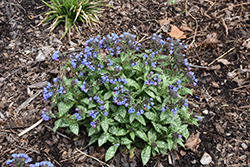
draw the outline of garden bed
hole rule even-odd
[[[190,133],[196,134],[193,140],[194,151],[180,147],[166,155],[158,155],[150,160],[146,166],[166,166],[170,165],[177,166],[202,166],[200,161],[205,152],[213,159],[208,166],[248,166],[250,157],[249,150],[249,117],[249,98],[250,88],[249,84],[250,62],[250,34],[249,30],[250,24],[249,18],[250,6],[248,2],[234,1],[229,2],[224,0],[218,2],[208,1],[177,1],[177,5],[169,5],[161,1],[109,1],[116,9],[108,8],[104,11],[99,28],[90,28],[82,24],[78,24],[81,30],[80,35],[73,31],[69,40],[67,36],[60,41],[64,28],[62,24],[52,32],[47,31],[49,24],[35,26],[43,19],[39,15],[48,9],[40,0],[26,1],[11,1],[16,20],[23,42],[22,44],[16,26],[14,28],[19,46],[19,51],[15,46],[15,41],[7,16],[4,2],[0,3],[0,97],[0,122],[1,126],[0,133],[0,154],[1,158],[0,163],[4,165],[13,153],[25,153],[31,157],[34,162],[49,160],[56,166],[116,166],[142,166],[140,155],[140,150],[135,150],[134,158],[129,158],[129,152],[125,151],[117,153],[115,157],[109,161],[104,163],[104,156],[108,146],[98,148],[96,144],[86,147],[89,141],[83,127],[79,136],[67,133],[64,129],[58,129],[57,134],[51,130],[54,124],[53,120],[48,122],[42,122],[35,128],[19,137],[19,133],[41,119],[41,111],[47,105],[43,100],[41,91],[46,81],[50,81],[58,75],[65,75],[59,71],[60,63],[49,60],[54,50],[65,52],[83,48],[85,40],[98,35],[104,36],[113,33],[120,34],[128,32],[137,36],[137,40],[143,40],[155,33],[160,34],[165,38],[175,36],[183,38],[182,42],[190,46],[186,54],[189,60],[193,65],[192,69],[199,80],[197,87],[187,86],[193,90],[193,96],[188,97],[190,109],[197,115],[205,116],[203,120],[199,122],[199,128],[193,125],[189,126]],[[30,97],[34,97],[23,107],[23,103]],[[170,31],[175,26],[181,31]],[[76,150],[86,151],[87,155]]]

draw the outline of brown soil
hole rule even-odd
[[[108,166],[99,161],[104,161],[104,155],[108,146],[99,148],[95,145],[87,147],[89,140],[83,129],[78,137],[66,132],[65,129],[59,129],[56,134],[52,131],[54,120],[43,122],[35,128],[18,138],[18,134],[41,118],[41,110],[46,106],[41,93],[20,109],[23,103],[43,88],[43,82],[50,81],[58,75],[62,75],[59,71],[60,64],[49,60],[53,49],[65,52],[71,50],[83,48],[84,41],[99,34],[102,36],[113,33],[119,34],[126,32],[137,35],[137,40],[147,37],[157,32],[165,38],[172,35],[170,28],[174,25],[187,35],[181,41],[190,46],[187,55],[190,62],[194,65],[192,69],[199,80],[198,87],[189,86],[193,91],[194,95],[189,97],[190,107],[196,114],[204,116],[198,127],[193,125],[189,126],[190,133],[196,134],[200,132],[200,142],[197,151],[186,150],[181,147],[167,155],[158,155],[150,160],[146,166],[150,167],[173,166],[202,166],[200,159],[206,151],[213,159],[208,166],[249,166],[250,156],[249,150],[250,116],[250,106],[249,102],[250,90],[249,80],[250,68],[250,34],[249,30],[250,24],[250,2],[237,0],[226,0],[216,1],[204,0],[200,1],[190,0],[177,0],[177,5],[169,5],[163,0],[152,1],[133,0],[109,1],[116,9],[109,8],[104,11],[100,26],[92,29],[82,24],[78,24],[81,29],[81,34],[71,31],[70,38],[66,37],[59,41],[64,29],[63,25],[59,25],[52,33],[47,30],[50,24],[35,26],[43,19],[38,15],[49,9],[39,0],[28,0],[16,1],[12,0],[12,8],[16,21],[12,20],[19,50],[15,46],[15,40],[3,1],[0,2],[0,123],[0,164],[4,165],[13,153],[26,153],[32,158],[33,162],[50,161],[56,166],[71,167],[89,167]],[[106,163],[111,166],[142,167],[139,150],[135,150],[135,156],[130,159],[128,151],[119,151],[116,156]],[[45,50],[50,51],[39,55],[48,55],[43,61],[36,61],[36,57]],[[88,156],[79,153],[76,148],[86,151]],[[163,24],[163,19],[169,20]],[[21,39],[18,33],[18,28],[21,34]],[[35,82],[41,85],[34,86]],[[169,159],[173,160],[171,165]]]

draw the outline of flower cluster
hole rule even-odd
[[[147,45],[138,43],[135,36],[125,32],[119,35],[113,33],[101,38],[99,35],[86,41],[84,51],[79,53],[74,53],[69,56],[69,61],[63,69],[70,67],[75,76],[74,78],[54,78],[53,82],[58,84],[54,87],[49,84],[44,89],[44,100],[50,98],[53,102],[53,107],[57,106],[58,110],[55,130],[59,127],[67,127],[78,136],[80,125],[85,125],[89,136],[91,136],[90,144],[98,141],[99,146],[107,142],[114,143],[108,150],[105,159],[108,160],[112,157],[119,144],[124,145],[129,149],[133,142],[144,142],[145,148],[141,151],[143,156],[145,154],[144,149],[148,149],[165,154],[167,150],[177,147],[177,144],[183,142],[182,138],[188,138],[187,127],[189,122],[197,125],[198,118],[192,118],[192,113],[188,113],[188,100],[184,97],[188,94],[192,94],[191,90],[185,87],[191,81],[195,87],[198,81],[191,70],[191,66],[185,57],[187,46],[182,44],[179,40],[167,38],[165,42],[160,35],[153,34]],[[49,111],[45,110],[42,112],[42,116],[46,121],[51,117]],[[142,156],[143,164],[149,160]],[[54,55],[55,60],[61,58]],[[151,138],[146,135],[156,135]],[[67,59],[62,53],[63,59]],[[173,133],[177,137],[171,137]],[[145,47],[150,45],[150,49]],[[168,143],[170,139],[172,142]]]
[[[33,160],[27,155],[23,153],[18,153],[20,154],[12,154],[13,159],[7,161],[6,164],[6,165],[10,166],[21,167],[53,167],[53,164],[50,162],[49,161],[37,162],[34,164],[27,164]]]

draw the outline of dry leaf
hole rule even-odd
[[[224,130],[220,124],[216,123],[214,123],[216,131],[221,134],[224,134]]]
[[[237,82],[238,86],[242,86],[244,83],[245,79],[239,79],[238,75],[237,77],[234,78],[233,81]]]
[[[200,45],[200,47],[204,46],[204,48],[209,48],[207,47],[215,48],[216,46],[219,41],[220,40],[218,40],[215,38],[207,38],[207,39],[203,41]]]
[[[219,70],[221,67],[219,64],[218,65],[214,65],[207,68],[207,70]]]
[[[218,85],[219,84],[213,81],[212,82],[212,87],[216,88],[220,88],[220,86]]]
[[[189,149],[190,149],[194,152],[198,149],[199,145],[199,144],[201,141],[199,138],[200,133],[201,132],[197,131],[197,134],[192,133],[187,140],[185,144],[185,146],[184,144],[186,150]]]
[[[225,65],[227,65],[232,64],[232,63],[225,59],[220,59],[216,61],[222,63]]]
[[[184,31],[188,31],[192,32],[193,30],[187,26],[185,25],[181,25],[180,30]]]
[[[182,39],[186,38],[186,36],[183,31],[179,30],[177,26],[173,25],[171,30],[170,33],[168,33],[170,36],[176,39]]]
[[[159,23],[162,27],[162,24],[169,24],[174,20],[171,18],[166,19],[158,20]]]

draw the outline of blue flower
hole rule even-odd
[[[42,113],[41,117],[46,121],[48,121],[50,117],[47,115],[46,115],[45,111],[42,111]]]
[[[94,115],[94,111],[90,111],[89,114],[91,117]]]
[[[101,107],[100,105],[100,109],[103,110],[106,108],[102,105]]]
[[[136,115],[139,116],[141,115],[140,111],[137,111]]]
[[[162,110],[160,111],[165,112],[165,108],[164,107],[160,109]]]
[[[104,114],[104,116],[107,116],[109,113],[105,111]]]
[[[59,55],[60,51],[55,51],[53,55],[52,54],[52,59],[57,61],[60,56]]]
[[[75,113],[75,117],[79,120],[81,119],[81,115],[80,117],[79,113]]]

